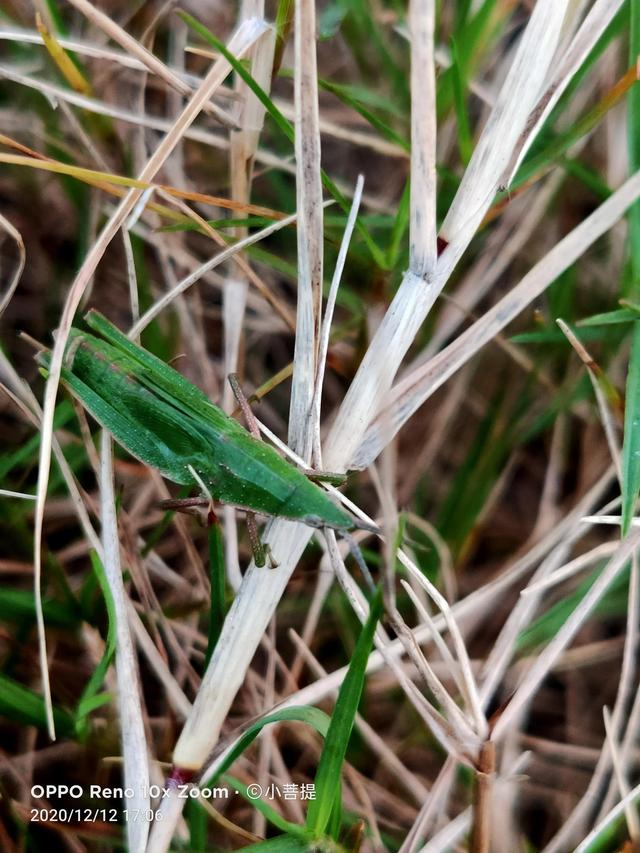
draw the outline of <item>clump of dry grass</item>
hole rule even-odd
[[[53,345],[50,372],[41,386],[23,340],[6,336],[0,363],[6,421],[6,545],[0,587],[0,617],[19,630],[3,634],[7,764],[4,839],[12,850],[31,806],[53,805],[32,784],[119,779],[135,793],[126,808],[157,811],[156,820],[124,821],[123,835],[130,850],[230,849],[283,831],[293,849],[308,849],[303,802],[281,800],[274,815],[246,800],[185,805],[176,783],[208,780],[256,717],[332,702],[370,608],[369,577],[381,585],[385,616],[375,631],[363,701],[343,776],[343,849],[422,851],[607,850],[639,835],[634,747],[640,710],[634,655],[638,631],[637,528],[618,533],[635,496],[633,403],[639,343],[632,343],[625,417],[622,395],[636,315],[640,143],[634,122],[638,22],[623,1],[441,4],[412,0],[405,20],[372,4],[330,4],[320,20],[336,30],[327,44],[318,40],[318,12],[311,3],[279,3],[275,29],[262,2],[243,4],[239,19],[196,3],[188,9],[221,43],[169,8],[98,9],[86,0],[71,0],[71,7],[43,6],[39,29],[31,29],[31,10],[19,3],[0,32],[3,49],[3,252],[12,262],[1,303],[5,325]],[[263,531],[278,567],[256,568],[234,509],[224,508],[224,553],[230,604],[222,625],[215,624],[216,576],[207,572],[207,534],[180,515],[164,518],[156,503],[171,493],[157,474],[112,451],[108,434],[94,447],[91,423],[58,389],[65,345],[81,305],[96,304],[167,361],[181,354],[180,369],[233,411],[225,375],[240,371],[247,387],[269,385],[258,413],[263,433],[301,466],[350,475],[346,496],[329,487],[362,520],[379,524],[380,537],[357,531],[365,569],[350,558],[348,541],[276,517]],[[232,766],[236,784],[309,782],[323,760],[320,738],[290,721],[264,732]],[[96,849],[117,830],[104,819],[71,829],[59,822],[27,829],[32,848],[52,832],[74,849]],[[620,168],[620,146],[629,91],[628,168]],[[159,802],[148,791],[168,775],[172,785]],[[28,593],[33,530],[34,594]],[[263,94],[241,74],[241,59]]]

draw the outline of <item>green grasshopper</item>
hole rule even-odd
[[[90,311],[85,318],[87,325],[101,337],[73,328],[71,332],[62,373],[62,382],[103,427],[133,456],[156,469],[167,479],[182,485],[197,485],[199,480],[216,500],[248,510],[299,521],[316,528],[326,527],[346,531],[360,525],[337,505],[300,470],[280,456],[272,447],[253,437],[237,422],[212,403],[203,392],[162,361],[130,340],[97,311]],[[43,367],[48,367],[48,353],[38,356]]]

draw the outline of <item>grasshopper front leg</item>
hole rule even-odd
[[[279,565],[274,558],[269,544],[261,541],[257,528],[256,517],[254,512],[246,511],[246,524],[255,565],[259,568],[264,567],[268,558],[270,568],[275,569]]]

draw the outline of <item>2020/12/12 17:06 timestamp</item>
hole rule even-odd
[[[162,818],[161,812],[151,809],[126,809],[120,810],[112,807],[108,808],[66,808],[31,808],[30,813],[30,821],[35,822],[60,823],[78,824],[82,823],[101,822],[105,823],[151,821]]]

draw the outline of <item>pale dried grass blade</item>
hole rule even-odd
[[[635,806],[636,802],[640,797],[640,785],[637,785],[624,797],[617,804],[606,816],[582,841],[575,849],[573,853],[588,853],[594,841],[625,812],[628,807]]]
[[[580,520],[587,508],[597,504],[610,486],[614,478],[614,472],[611,466],[598,480],[571,511],[542,538],[530,545],[527,551],[498,577],[453,605],[452,610],[455,619],[460,622],[475,615],[484,617],[493,600],[510,588],[554,547],[558,545]],[[344,679],[347,669],[343,667],[331,673],[327,678],[302,688],[284,701],[283,706],[298,704],[314,704],[320,701]],[[376,672],[385,666],[386,659],[376,650],[369,657],[367,673]],[[414,633],[419,643],[430,642],[434,633],[430,624],[415,628]],[[399,658],[403,655],[403,646],[396,640],[391,643],[386,651],[386,657]],[[442,631],[447,627],[443,614],[433,616],[433,624],[438,631]]]
[[[605,727],[607,743],[609,748],[614,769],[616,783],[620,792],[620,796],[624,798],[629,792],[629,786],[625,771],[622,766],[620,751],[620,745],[617,741],[613,726],[609,709],[605,706],[603,709],[603,718]],[[640,834],[640,824],[636,810],[629,802],[625,808],[625,817],[630,838],[632,842],[636,842]]]
[[[506,708],[495,724],[492,734],[492,740],[498,741],[505,735],[513,721],[527,704],[561,653],[568,645],[610,585],[622,570],[640,544],[640,533],[634,531],[620,543],[618,549],[584,597],[543,651],[539,654],[519,685]]]
[[[615,421],[608,403],[598,380],[598,368],[595,361],[586,348],[563,320],[558,318],[556,322],[587,369],[597,402],[611,456],[617,472],[618,480],[621,484],[622,479],[621,468],[621,449],[615,427]]]
[[[107,432],[101,431],[100,497],[101,504],[103,559],[105,573],[113,600],[116,617],[116,672],[118,688],[117,702],[119,711],[120,729],[123,757],[123,774],[124,786],[131,789],[132,795],[127,801],[127,808],[139,809],[139,814],[146,814],[149,804],[149,765],[141,702],[141,692],[135,652],[129,628],[126,590],[123,585],[113,480],[111,438]],[[143,850],[146,845],[149,829],[149,821],[126,821],[127,837],[130,850]]]
[[[379,626],[375,635],[375,645],[396,677],[400,686],[413,706],[436,738],[447,751],[457,755],[468,764],[475,748],[477,739],[471,725],[457,709],[451,717],[446,717],[422,695],[412,679],[408,677],[401,666],[391,657],[387,656],[386,651],[391,645],[383,629]],[[352,608],[363,624],[368,614],[368,606],[364,597],[347,571],[338,547],[334,530],[325,530],[325,537],[334,572]],[[406,639],[417,648],[414,637],[404,637],[399,641],[406,651]],[[438,697],[451,708],[451,700],[446,699],[447,694],[444,688]],[[425,675],[430,679],[430,674]]]
[[[514,157],[510,166],[503,177],[504,182],[508,184],[515,174],[533,141],[575,73],[622,5],[625,0],[596,0],[570,42],[555,71],[548,82],[545,90],[532,110],[520,139],[515,147]]]
[[[234,91],[242,107],[240,130],[230,133],[230,178],[232,199],[245,204],[250,201],[253,164],[264,119],[265,107],[238,74],[235,81]],[[234,264],[223,291],[224,366],[225,376],[236,373],[238,368],[249,285],[249,279],[246,273],[250,261],[242,256],[243,264]],[[256,44],[250,53],[252,77],[266,94],[270,92],[275,42],[275,32],[272,28]],[[238,538],[235,509],[224,507],[225,531],[225,558],[227,575],[237,588],[240,573],[238,554]],[[264,2],[260,0],[247,0],[241,4],[240,20],[264,15]],[[235,401],[230,383],[225,382],[222,397],[222,407],[228,414],[234,409]],[[249,235],[247,227],[238,227],[234,229],[234,237],[239,240]]]
[[[409,19],[411,50],[411,87],[412,93],[410,219],[409,251],[410,255],[409,265],[412,272],[424,279],[433,272],[437,257],[436,238],[437,234],[436,215],[436,122],[435,107],[436,99],[434,54],[435,0],[411,0],[409,8]]]
[[[524,596],[542,592],[573,576],[602,558],[609,557],[614,552],[618,545],[618,540],[603,543],[570,561],[563,566],[551,573],[548,577],[530,584],[521,591],[520,595]]]
[[[483,666],[483,677],[481,691],[483,706],[487,706],[494,692],[503,679],[516,648],[516,643],[522,629],[530,623],[538,605],[539,595],[522,596],[510,613]],[[573,532],[543,561],[533,577],[536,581],[544,578],[566,560],[572,544],[581,534],[579,527],[575,527]]]
[[[179,719],[185,719],[190,712],[191,704],[155,645],[131,601],[128,608],[129,622],[137,643],[147,660],[149,666],[155,673],[160,684],[168,699],[169,703]]]
[[[58,44],[64,49],[80,55],[116,63],[123,67],[139,71],[149,71],[148,66],[144,63],[127,53],[115,50],[100,44],[78,38],[71,38],[56,36]],[[0,27],[0,40],[28,44],[45,45],[42,36],[36,31],[24,28]],[[197,88],[202,79],[192,74],[185,73],[180,69],[169,68],[169,70],[178,75],[193,88]]]
[[[4,489],[0,489],[0,495],[7,497],[20,499],[31,500],[35,500],[36,496],[31,494],[25,493]]]
[[[369,423],[383,405],[401,362],[446,280],[449,267],[444,264],[442,274],[436,279],[432,274],[434,268],[435,178],[435,148],[436,142],[435,97],[425,104],[423,81],[417,72],[412,79],[412,139],[419,145],[412,153],[412,180],[418,180],[416,191],[411,194],[412,254],[419,267],[407,271],[396,294],[364,356],[327,439],[324,451],[324,462],[331,470],[342,471],[350,468]],[[434,5],[428,0],[419,0],[418,6],[412,7],[413,25],[416,30],[416,55],[412,56],[413,68],[418,61],[425,61],[427,81],[433,74],[433,44],[428,45],[429,37],[433,43],[433,28],[431,20]]]
[[[440,231],[440,237],[448,245],[447,253],[458,256],[469,244],[494,197],[504,173],[509,165],[519,137],[546,81],[561,36],[566,13],[571,4],[570,0],[538,0],[534,7],[510,68],[457,191]]]
[[[250,201],[253,163],[265,114],[265,107],[239,75],[236,80],[235,93],[243,104],[240,129],[230,135],[231,198],[246,205]],[[238,368],[238,360],[249,282],[240,269],[228,278],[223,294],[223,313],[225,374],[235,373]],[[262,90],[269,94],[271,82],[275,36],[274,30],[269,30],[256,44],[251,52],[251,74]],[[264,15],[264,2],[246,2],[242,4],[242,19]],[[223,395],[223,407],[228,413],[234,407],[234,399],[230,386],[226,382]],[[249,233],[246,227],[234,228],[234,236],[238,239],[244,239]]]
[[[258,569],[252,564],[245,574],[225,621],[224,626],[190,713],[174,749],[173,760],[176,767],[197,771],[205,762],[209,753],[215,744],[228,709],[245,678],[247,670],[266,627],[283,593],[291,573],[310,537],[310,531],[305,526],[281,520],[269,525],[262,540],[269,545],[279,566],[271,570]]]
[[[629,600],[627,612],[627,630],[622,665],[614,708],[611,719],[613,735],[618,738],[623,721],[623,715],[636,678],[636,654],[638,631],[638,568],[637,553],[632,556],[632,570],[629,589]],[[584,831],[587,819],[594,809],[594,804],[599,801],[611,766],[611,755],[605,744],[602,748],[595,768],[586,790],[577,804],[560,829],[545,848],[543,853],[561,853],[569,846],[573,846],[579,833]],[[640,716],[640,693],[636,690],[633,706],[625,722],[626,730],[622,743],[621,754],[621,766],[626,768],[637,733],[637,727]],[[610,809],[616,792],[615,783],[612,779],[607,793],[602,804],[601,815]]]
[[[0,65],[0,76],[41,92],[54,104],[60,99],[96,114],[103,115],[138,126],[156,130],[167,134],[174,125],[171,121],[151,115],[138,113],[78,94],[40,78],[31,77],[17,72],[5,65]],[[191,126],[184,131],[183,138],[199,142],[208,146],[225,151],[229,149],[229,140],[225,137],[202,128]],[[256,155],[256,160],[265,166],[278,169],[286,173],[295,174],[295,168],[287,159],[260,149]],[[375,204],[375,199],[370,199],[369,204]],[[348,187],[342,190],[348,192]]]
[[[439,772],[435,782],[431,789],[430,796],[425,799],[419,812],[398,853],[414,853],[425,836],[436,814],[442,811],[455,776],[456,764],[449,755]]]
[[[467,834],[471,826],[472,818],[472,808],[468,808],[455,818],[436,834],[432,838],[427,844],[420,848],[419,853],[441,853],[446,850],[453,849],[456,844]]]
[[[192,96],[192,88],[184,79],[169,68],[156,56],[128,33],[111,18],[97,8],[87,0],[69,0],[89,21],[101,30],[111,39],[122,47],[130,57],[135,57],[143,66],[156,75],[176,91],[186,97]],[[206,103],[202,107],[203,111],[211,113],[223,124],[227,127],[234,127],[235,123],[232,117],[214,103]]]
[[[129,298],[132,320],[134,324],[138,321],[140,315],[139,308],[139,301],[137,277],[132,245],[130,235],[130,226],[122,229],[122,237],[125,256],[128,286],[129,288]]]
[[[18,263],[10,278],[6,289],[0,300],[0,316],[2,316],[14,293],[20,280],[26,261],[26,252],[22,236],[18,230],[4,215],[0,214],[0,225],[9,235],[15,243],[18,251]]]
[[[288,445],[309,464],[311,457],[313,433],[311,429],[314,383],[317,371],[320,334],[323,270],[323,218],[320,158],[321,151],[320,142],[316,51],[316,10],[314,0],[295,0],[295,36],[294,41],[295,63],[294,88],[296,115],[295,132],[296,180],[296,206],[298,213],[297,243],[298,263],[297,309],[294,360],[289,418]]]
[[[538,188],[533,188],[524,196],[513,200],[500,220],[497,228],[488,235],[486,247],[453,291],[451,301],[441,305],[433,335],[420,358],[411,369],[431,358],[470,316],[472,311],[490,291],[519,253],[529,242],[545,213],[564,176],[560,173],[551,176]]]
[[[640,196],[640,173],[636,173],[595,211],[554,246],[524,277],[512,290],[468,329],[428,362],[413,371],[396,385],[388,396],[386,411],[379,414],[369,428],[351,464],[355,468],[365,468],[377,457],[383,446],[383,416],[388,417],[394,435],[421,405],[454,373],[504,328],[560,275],[576,261],[594,242],[611,228]]]
[[[314,463],[318,468],[322,468],[322,454],[320,438],[320,423],[322,392],[332,323],[338,291],[343,272],[349,245],[356,222],[361,200],[364,183],[364,177],[360,174],[357,180],[353,198],[342,239],[327,299],[321,330],[318,357],[318,368],[314,386],[311,427],[313,435],[313,447]]]
[[[439,591],[408,557],[402,550],[398,549],[397,555],[398,559],[417,581],[421,584],[440,611],[443,619],[450,633],[460,669],[461,679],[465,686],[464,693],[468,706],[469,717],[473,720],[475,730],[480,740],[485,739],[488,728],[486,719],[464,641],[453,612],[449,604]]]
[[[420,617],[431,630],[431,637],[443,660],[447,666],[449,673],[463,696],[465,696],[466,686],[462,678],[459,665],[449,650],[440,633],[436,628],[434,624],[433,619],[408,582],[401,578],[400,583],[411,600]]]
[[[584,523],[606,525],[613,526],[620,526],[622,522],[622,517],[619,515],[598,515],[585,516],[580,520]],[[640,527],[640,518],[632,519],[631,526],[634,527]]]
[[[292,214],[235,243],[195,269],[155,302],[150,307],[131,328],[128,334],[132,338],[136,336],[179,296],[206,274],[218,266],[231,259],[243,250],[261,240],[296,221],[298,214]]]

